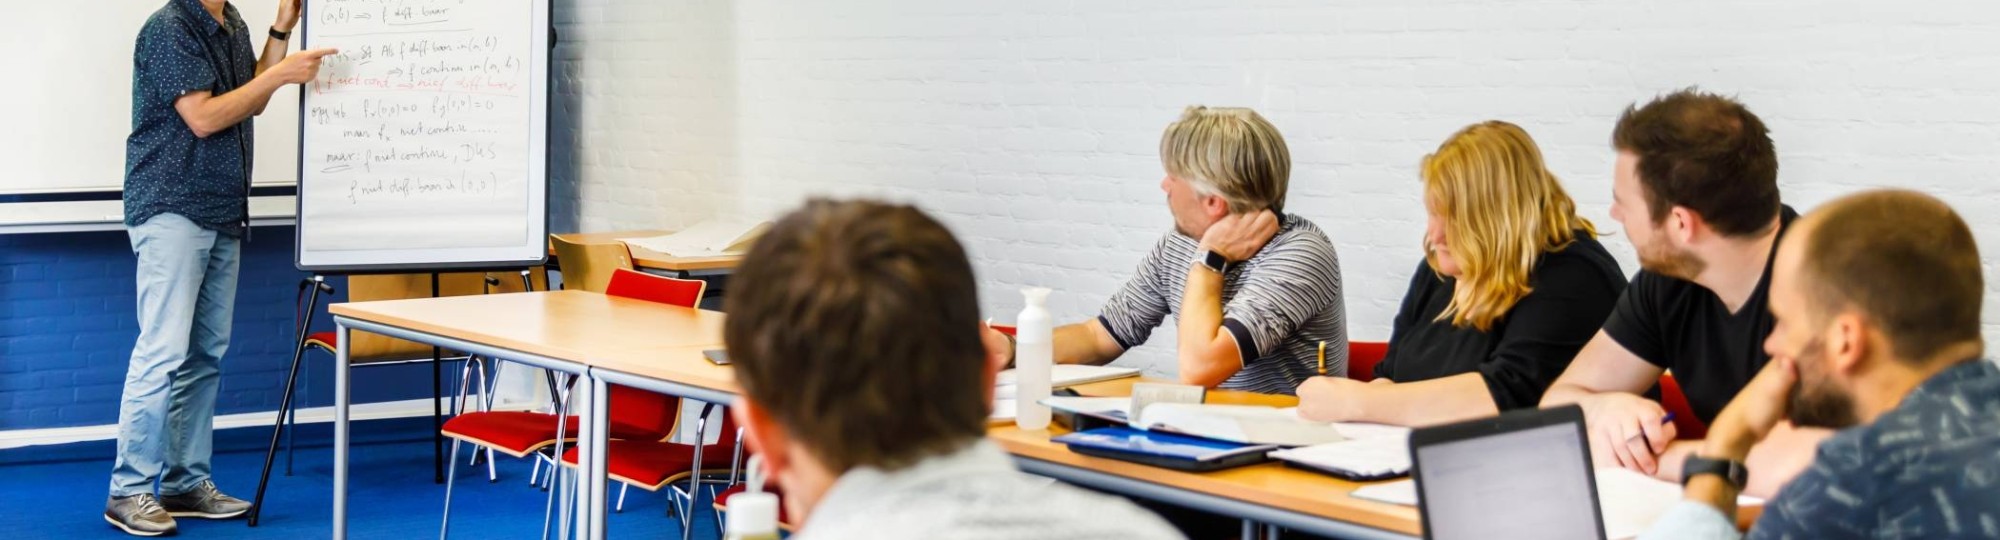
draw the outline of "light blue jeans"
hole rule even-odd
[[[110,495],[115,497],[154,492],[155,480],[162,495],[184,494],[210,478],[213,420],[219,381],[219,361],[228,348],[241,253],[239,239],[205,229],[177,214],[161,214],[127,231],[137,260],[137,303],[140,334],[132,353],[121,400],[117,454],[110,484]]]

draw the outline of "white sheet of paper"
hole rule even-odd
[[[759,221],[738,219],[715,219],[701,222],[677,232],[658,236],[619,239],[629,245],[676,256],[710,256],[727,254],[727,250],[764,223]]]
[[[1013,422],[1017,416],[1018,403],[1012,399],[996,399],[994,403],[988,419],[989,424],[1001,424]]]
[[[1649,529],[1658,518],[1681,500],[1682,490],[1679,486],[1622,468],[1608,467],[1595,470],[1600,508],[1608,538],[1634,538]],[[1406,479],[1364,486],[1351,492],[1352,497],[1414,507],[1419,501],[1414,481]],[[1738,496],[1738,506],[1762,506],[1766,501],[1757,497]]]
[[[1334,424],[1335,428],[1350,439],[1345,441],[1281,450],[1270,453],[1271,457],[1286,461],[1366,475],[1404,474],[1411,468],[1408,453],[1408,429],[1370,424]]]
[[[1108,380],[1137,376],[1141,370],[1137,368],[1067,364],[1051,365],[1051,388],[1058,388]],[[1005,387],[1016,385],[1016,370],[1008,369],[1000,372],[996,378],[996,386]]]
[[[1142,429],[1164,429],[1204,437],[1249,444],[1275,444],[1287,446],[1304,446],[1345,440],[1345,436],[1329,424],[1302,420],[1291,410],[1265,406],[1192,404],[1184,403],[1155,403],[1140,411],[1133,425]]]
[[[1122,412],[1129,413],[1129,399],[1122,397],[1076,397],[1058,396],[1045,399],[1041,402],[1055,410],[1070,412],[1089,413]]]

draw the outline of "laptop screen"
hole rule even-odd
[[[1505,540],[1514,539],[1602,539],[1586,452],[1575,424],[1559,423],[1416,447],[1417,481],[1421,484],[1428,538],[1444,540],[1471,539]]]

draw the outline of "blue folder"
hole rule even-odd
[[[1146,431],[1121,426],[1095,429],[1067,434],[1052,440],[1067,445],[1071,451],[1081,454],[1140,463],[1179,470],[1196,471],[1211,471],[1258,463],[1268,460],[1266,454],[1281,447],[1274,445],[1252,445],[1207,439],[1178,434]]]

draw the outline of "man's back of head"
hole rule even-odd
[[[1127,502],[1073,488],[1026,480],[997,445],[983,441],[997,363],[982,341],[973,271],[962,247],[943,226],[913,207],[870,202],[814,200],[775,223],[748,253],[731,283],[725,339],[744,398],[732,407],[752,447],[781,488],[796,525],[815,538],[1119,538],[1179,539],[1165,523]]]
[[[875,203],[814,200],[774,224],[747,255],[727,298],[725,340],[744,394],[835,475],[852,467],[871,466],[893,470],[958,448],[982,436],[989,405],[981,386],[990,384],[984,362],[974,278],[964,250],[944,227],[913,207]]]

